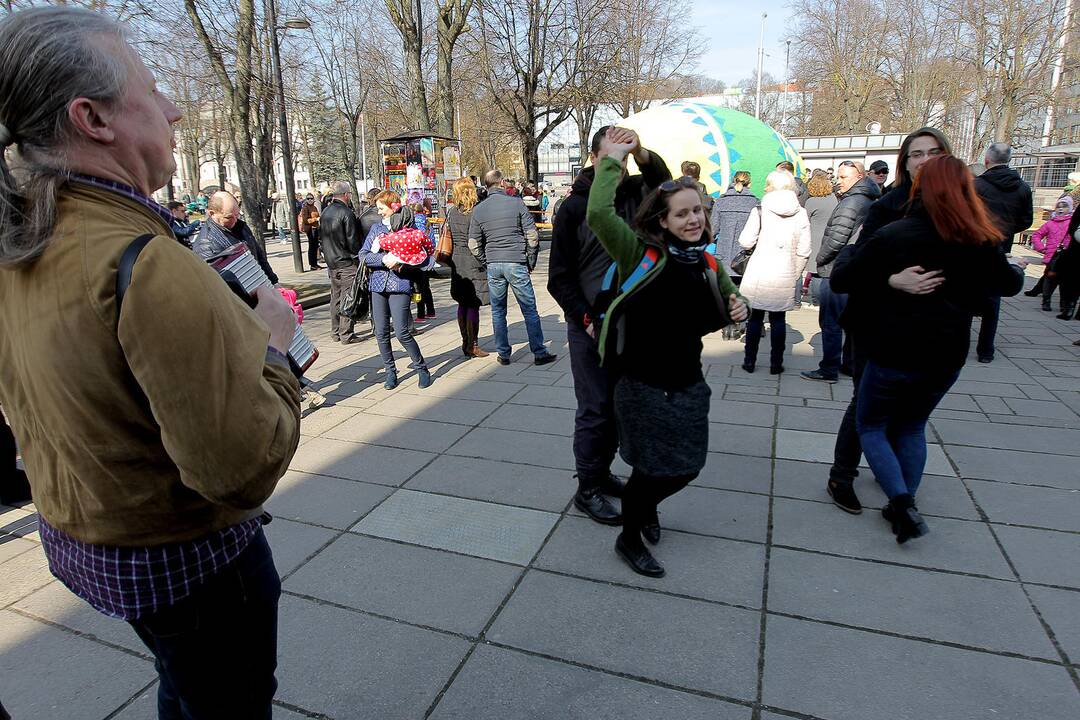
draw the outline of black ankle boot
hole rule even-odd
[[[658,512],[654,510],[645,520],[641,528],[641,534],[644,539],[653,546],[657,545],[661,538],[661,528],[658,517]]]
[[[830,479],[827,484],[827,492],[837,507],[851,514],[861,514],[862,510],[862,506],[853,488],[853,483],[838,480]]]
[[[645,547],[636,531],[628,538],[625,529],[618,537],[615,544],[616,553],[623,558],[636,573],[650,577],[663,577],[665,573],[663,566],[657,561]]]
[[[625,490],[627,480],[609,472],[606,477],[600,480],[599,485],[599,489],[605,494],[614,497],[622,498]]]
[[[597,522],[606,525],[620,525],[623,517],[597,486],[579,487],[573,498],[573,505]]]
[[[928,526],[915,507],[913,497],[909,494],[902,494],[893,498],[889,503],[887,512],[883,508],[883,516],[890,520],[898,544],[903,544],[912,539],[924,536],[929,532]]]

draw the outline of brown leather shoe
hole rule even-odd
[[[490,354],[482,349],[478,344],[472,346],[470,353],[472,357],[482,358],[490,356]]]

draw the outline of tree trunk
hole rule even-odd
[[[405,54],[405,82],[410,94],[410,110],[418,130],[430,132],[431,124],[422,69],[423,35],[423,27],[419,1],[413,0],[385,0],[386,7],[394,24],[400,33],[403,42]]]
[[[436,131],[448,137],[453,137],[455,129],[455,100],[453,90],[452,68],[454,47],[465,27],[469,13],[471,12],[474,0],[443,0],[438,5],[438,17],[437,28],[438,40],[436,106],[436,116],[435,121]]]

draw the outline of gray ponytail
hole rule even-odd
[[[29,264],[42,254],[55,227],[58,192],[66,181],[66,150],[73,138],[66,110],[73,99],[84,97],[110,103],[120,102],[128,74],[127,59],[117,53],[108,53],[108,43],[101,43],[102,37],[125,41],[122,27],[100,13],[62,6],[34,8],[11,13],[0,22],[0,122],[7,130],[17,151],[0,149],[0,268],[14,268]],[[9,167],[8,154],[18,157]]]

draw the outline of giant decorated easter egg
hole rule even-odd
[[[702,167],[701,180],[710,195],[718,196],[726,190],[735,172],[745,170],[751,173],[751,189],[759,198],[763,194],[765,179],[778,163],[786,160],[793,163],[798,174],[803,172],[802,158],[781,135],[764,123],[745,113],[714,105],[689,101],[681,101],[652,107],[619,122],[620,126],[636,130],[643,146],[659,154],[677,177],[682,161],[695,161]]]

